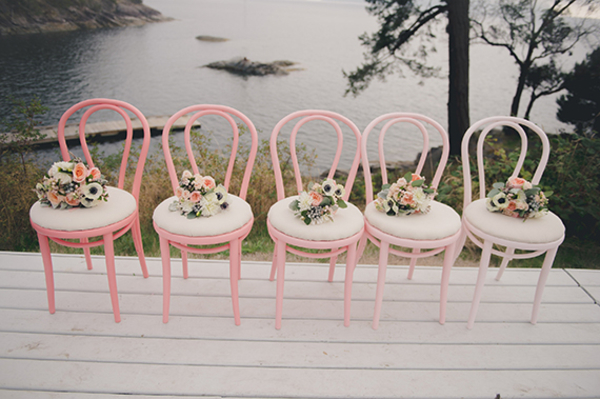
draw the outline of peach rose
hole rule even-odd
[[[73,181],[80,183],[84,181],[88,174],[88,171],[86,167],[83,163],[77,163],[73,169]]]
[[[311,204],[312,206],[316,206],[320,205],[323,200],[323,199],[322,195],[313,191],[312,190],[309,194],[309,196],[311,200]]]
[[[414,204],[414,194],[411,192],[407,191],[403,196],[400,202],[404,205],[410,205]]]
[[[518,189],[522,188],[526,181],[527,180],[517,177],[513,177],[508,180],[508,186],[512,188],[516,188]]]
[[[413,172],[412,177],[411,183],[412,181],[421,180],[421,176],[417,175],[419,174],[414,174]]]
[[[80,204],[80,200],[78,198],[76,193],[75,193],[72,192],[67,194],[65,199],[67,203],[68,204],[72,206],[77,206]]]
[[[175,191],[175,196],[176,194],[177,198],[181,199],[183,196],[184,189],[180,187],[177,187]]]
[[[101,178],[101,174],[100,170],[96,167],[94,167],[90,169],[88,173],[88,176],[92,176],[93,180],[98,180]]]
[[[201,193],[199,191],[195,191],[193,192],[192,192],[189,198],[190,201],[195,203],[200,201],[202,197]]]
[[[508,205],[505,209],[512,212],[513,211],[517,209],[517,206],[515,201],[510,201]]]
[[[47,195],[48,199],[52,205],[53,208],[57,208],[64,199],[64,197],[56,194],[56,193],[51,191],[47,193]]]
[[[205,176],[203,179],[203,184],[206,189],[211,189],[215,187],[216,186],[215,182],[213,178],[209,176]]]

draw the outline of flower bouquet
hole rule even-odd
[[[107,182],[103,177],[99,169],[95,167],[89,168],[84,164],[80,158],[74,158],[70,161],[56,162],[52,166],[48,171],[41,183],[37,183],[34,191],[37,193],[39,202],[45,205],[52,206],[53,208],[66,209],[74,207],[93,207],[104,201],[108,201],[108,193],[106,187]]]
[[[425,214],[429,212],[431,207],[430,203],[436,195],[436,190],[430,188],[424,184],[425,178],[409,172],[403,177],[397,180],[395,183],[383,185],[374,202],[377,210],[391,216],[396,216],[416,214]]]
[[[320,183],[309,183],[311,188],[309,192],[304,191],[299,194],[299,198],[291,202],[289,206],[296,216],[300,218],[306,225],[315,224],[320,224],[327,221],[334,221],[333,217],[339,208],[345,208],[348,206],[342,198],[345,193],[345,189],[341,184],[337,184],[335,180],[328,179]]]
[[[189,219],[193,219],[197,217],[208,217],[213,216],[228,208],[229,204],[227,201],[227,190],[221,185],[216,185],[215,180],[210,176],[202,176],[198,174],[193,175],[190,171],[185,170],[180,181],[175,193],[177,198],[169,207],[169,211],[177,211]]]
[[[517,177],[512,177],[505,183],[493,183],[493,189],[487,194],[486,203],[487,209],[491,212],[499,212],[505,215],[526,220],[529,218],[538,218],[544,216],[548,211],[548,197],[553,193],[549,192],[545,193],[540,190],[540,188],[521,178]]]

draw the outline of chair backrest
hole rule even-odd
[[[545,132],[535,124],[527,120],[521,118],[504,116],[497,116],[483,119],[473,124],[467,131],[463,137],[461,151],[464,181],[464,208],[472,202],[472,180],[470,167],[469,150],[469,143],[471,138],[475,132],[481,131],[477,143],[476,156],[479,186],[479,199],[485,198],[487,193],[485,179],[484,156],[484,144],[486,136],[496,129],[506,127],[512,128],[519,134],[521,141],[521,145],[520,154],[512,174],[506,178],[518,177],[524,163],[527,154],[528,142],[526,129],[537,134],[541,140],[542,146],[542,153],[531,183],[535,185],[539,183],[548,161],[550,150],[550,146],[548,138]]]
[[[134,123],[141,123],[141,128],[143,131],[143,140],[142,145],[135,169],[134,179],[131,193],[138,201],[142,177],[146,158],[149,150],[151,137],[149,125],[144,115],[135,107],[125,102],[117,100],[100,98],[96,98],[83,101],[74,105],[66,111],[60,119],[57,134],[59,144],[63,160],[67,161],[71,159],[65,136],[65,129],[67,122],[72,115],[79,110],[83,110],[83,114],[80,120],[78,128],[80,142],[85,159],[89,167],[94,167],[94,163],[88,148],[86,140],[86,124],[91,115],[102,110],[110,110],[115,112],[121,116],[125,122],[126,136],[124,149],[119,171],[118,188],[123,189],[125,182],[128,162],[133,139]],[[136,117],[137,121],[130,116],[130,113]]]
[[[251,146],[243,176],[242,182],[238,196],[245,200],[254,163],[258,147],[258,139],[257,132],[254,125],[249,118],[242,113],[230,107],[221,105],[201,104],[187,107],[179,111],[169,118],[163,130],[162,140],[164,155],[173,189],[175,191],[179,185],[180,176],[177,175],[169,146],[169,137],[170,131],[174,123],[184,115],[191,114],[184,128],[184,142],[187,155],[190,162],[193,174],[198,174],[199,170],[194,155],[190,138],[192,129],[199,118],[209,115],[214,115],[224,118],[229,124],[232,130],[233,138],[229,160],[224,182],[222,183],[229,193],[229,189],[236,159],[240,135],[238,124],[234,118],[238,118],[249,130],[251,137]]]
[[[299,118],[295,123],[291,133],[289,145],[290,151],[298,193],[303,192],[303,185],[301,172],[296,151],[296,138],[299,131],[302,126],[309,122],[318,120],[327,122],[335,130],[337,137],[337,147],[331,167],[328,173],[328,178],[333,179],[342,155],[343,147],[343,140],[344,132],[342,128],[345,124],[354,134],[356,142],[356,152],[346,180],[344,200],[348,199],[354,182],[360,161],[360,145],[361,135],[359,130],[351,120],[337,113],[323,110],[304,110],[294,112],[280,120],[273,130],[270,140],[270,150],[276,182],[276,188],[278,200],[285,199],[285,189],[278,155],[277,140],[282,128],[289,122],[295,119]]]
[[[374,196],[370,166],[368,158],[368,151],[367,146],[369,134],[380,124],[383,123],[379,133],[378,147],[379,161],[382,177],[382,183],[387,185],[388,181],[384,149],[384,139],[386,134],[391,127],[397,124],[406,124],[415,126],[421,133],[423,137],[423,147],[416,170],[412,172],[417,174],[421,174],[426,161],[429,150],[429,130],[433,129],[440,134],[442,141],[442,152],[441,157],[432,181],[428,185],[433,188],[437,188],[442,176],[449,154],[449,139],[446,131],[439,123],[428,117],[420,114],[412,113],[395,112],[382,115],[372,121],[366,128],[362,135],[361,152],[366,191],[366,200],[367,204],[373,201]]]

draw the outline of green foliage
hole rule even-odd
[[[39,124],[38,118],[47,110],[42,107],[38,99],[34,98],[29,104],[21,100],[9,99],[13,105],[11,117],[2,121],[0,125],[0,168],[2,175],[0,182],[0,250],[33,250],[37,248],[37,239],[29,223],[29,209],[32,203],[37,199],[32,189],[44,172],[32,162],[31,153],[32,149],[31,145],[32,141],[43,137],[36,128]],[[6,135],[2,132],[12,132]]]
[[[565,76],[564,83],[564,87],[568,93],[559,97],[557,101],[559,108],[557,112],[557,117],[560,121],[574,125],[576,133],[590,137],[597,135],[600,131],[600,47],[597,47],[592,53],[588,54],[586,60],[581,63],[575,65],[574,69]]]

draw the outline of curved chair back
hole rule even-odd
[[[464,181],[464,210],[472,201],[472,180],[469,155],[469,143],[471,138],[475,132],[481,131],[477,142],[476,157],[479,186],[479,199],[485,198],[487,193],[485,179],[484,156],[484,144],[486,136],[490,134],[494,129],[505,127],[509,127],[515,130],[519,134],[521,141],[521,145],[520,154],[512,174],[506,178],[518,177],[524,163],[527,154],[528,142],[527,134],[525,129],[535,133],[539,136],[542,144],[542,153],[531,183],[537,185],[540,181],[548,161],[550,150],[550,146],[549,141],[545,132],[535,124],[530,121],[521,118],[504,116],[497,116],[480,120],[471,126],[464,135],[462,143],[461,151]]]
[[[191,135],[191,131],[196,121],[203,116],[212,115],[219,116],[225,119],[229,124],[233,132],[232,150],[229,159],[228,165],[223,184],[228,193],[235,164],[240,135],[238,125],[234,117],[236,117],[246,125],[251,135],[251,146],[241,185],[240,191],[238,196],[245,200],[254,163],[258,147],[258,139],[257,132],[253,123],[245,115],[231,107],[220,105],[200,104],[187,107],[174,114],[167,122],[163,130],[162,142],[165,159],[174,192],[179,185],[179,178],[176,171],[169,146],[169,134],[173,125],[178,119],[187,114],[192,114],[185,126],[184,131],[184,139],[186,152],[194,174],[198,174],[199,170],[195,158],[190,140]]]
[[[143,141],[135,171],[133,186],[131,192],[137,202],[139,199],[139,194],[144,166],[149,149],[151,136],[149,126],[147,121],[143,114],[135,107],[125,102],[117,100],[100,98],[96,98],[83,101],[70,107],[63,115],[59,122],[57,134],[59,144],[63,160],[67,161],[71,159],[66,141],[65,133],[65,129],[67,122],[72,115],[78,111],[87,108],[83,113],[78,126],[79,138],[83,153],[86,161],[90,167],[94,167],[94,163],[88,148],[86,140],[86,124],[91,115],[102,110],[111,110],[119,114],[123,119],[125,123],[126,137],[124,150],[119,172],[118,188],[123,189],[125,182],[128,162],[133,139],[134,122],[138,122],[131,118],[130,113],[132,113],[138,120],[143,131]]]
[[[449,140],[447,132],[439,123],[428,117],[420,114],[412,113],[395,112],[382,115],[371,122],[366,128],[362,135],[361,150],[363,168],[366,190],[366,198],[367,204],[373,201],[374,198],[372,180],[367,150],[368,135],[380,124],[384,123],[380,130],[378,144],[379,162],[381,170],[383,184],[387,184],[388,180],[384,150],[384,139],[386,134],[391,127],[397,124],[409,124],[415,126],[421,133],[423,137],[423,147],[416,171],[413,172],[421,175],[426,160],[429,149],[429,134],[428,127],[437,131],[441,136],[443,147],[441,158],[437,167],[432,181],[429,187],[437,188],[442,176],[449,154]]]
[[[345,124],[354,134],[356,142],[356,152],[346,180],[344,200],[348,200],[356,175],[360,160],[360,144],[361,136],[360,132],[354,123],[344,116],[334,112],[321,110],[304,110],[294,112],[285,117],[277,124],[273,130],[270,141],[271,156],[275,175],[278,201],[285,198],[285,192],[283,178],[278,155],[277,144],[277,138],[282,128],[289,122],[299,118],[295,123],[292,130],[289,143],[291,156],[298,193],[303,191],[302,177],[298,161],[296,150],[296,138],[300,128],[309,122],[318,120],[327,122],[335,130],[337,137],[337,146],[333,162],[328,173],[328,178],[333,179],[342,154],[344,134],[342,128]]]

